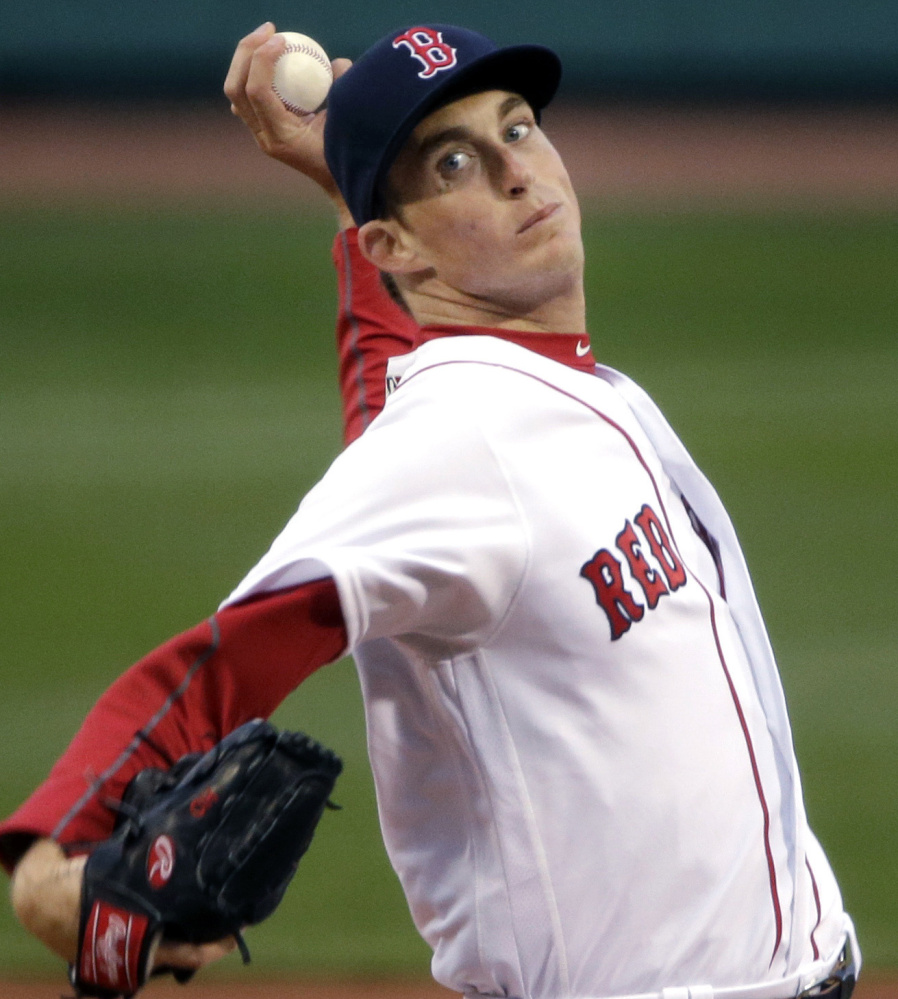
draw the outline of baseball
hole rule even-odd
[[[275,66],[273,89],[288,109],[299,116],[315,112],[324,101],[333,81],[333,74],[329,58],[319,44],[309,37],[296,32],[284,31],[277,34],[287,42],[286,50],[279,58]]]

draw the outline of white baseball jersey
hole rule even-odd
[[[723,995],[785,999],[827,975],[852,929],[828,863],[807,825],[780,682],[738,543],[720,502],[650,400],[623,376],[599,366],[591,375],[492,335],[435,338],[394,363],[389,376],[399,385],[369,429],[341,455],[228,602],[329,574],[335,579],[363,690],[370,752],[385,843],[421,933],[433,948],[436,980],[463,993],[541,999],[651,995],[674,999]]]

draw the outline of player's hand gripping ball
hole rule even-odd
[[[286,31],[277,33],[287,42],[286,50],[276,61],[272,88],[288,109],[298,115],[306,115],[315,112],[323,103],[333,82],[333,74],[330,61],[321,46],[308,36],[295,32]]]

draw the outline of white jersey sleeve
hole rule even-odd
[[[417,641],[432,643],[432,653],[449,655],[481,645],[498,625],[513,596],[524,568],[526,545],[521,518],[508,482],[475,420],[427,395],[401,392],[367,432],[336,459],[324,478],[305,498],[272,547],[226,602],[233,602],[255,593],[294,585],[325,573],[333,576],[339,591],[351,649],[378,637],[414,636]]]

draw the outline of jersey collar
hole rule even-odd
[[[449,336],[470,335],[489,336],[511,342],[570,367],[593,374],[596,362],[591,350],[588,335],[571,333],[533,332],[492,328],[488,327],[434,324],[421,327],[415,342],[416,347],[428,341]]]

